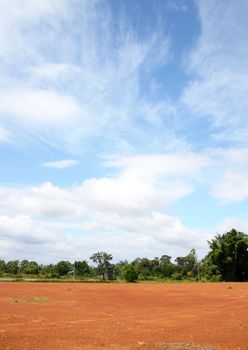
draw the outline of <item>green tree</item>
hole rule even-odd
[[[26,269],[26,272],[24,272],[28,274],[32,274],[37,275],[38,274],[40,269],[38,263],[34,261],[30,261]]]
[[[182,257],[177,257],[175,260],[177,264],[177,270],[176,272],[181,274],[182,277],[198,277],[199,271],[199,266],[195,249],[191,249],[189,253],[186,256]]]
[[[72,270],[72,266],[70,262],[68,261],[62,261],[58,262],[55,266],[55,271],[59,274],[57,275],[63,276],[68,275],[68,273]]]
[[[51,264],[47,265],[41,265],[39,266],[40,272],[41,275],[45,275],[45,276],[50,278],[51,277],[58,277],[58,274],[55,269],[55,265],[54,264]]]
[[[113,256],[112,255],[105,252],[96,252],[98,253],[94,253],[90,258],[93,262],[97,264],[97,272],[102,275],[103,280],[105,280],[109,273],[112,264],[110,262],[113,258]]]
[[[0,274],[3,273],[7,272],[6,271],[6,264],[4,260],[0,259]]]
[[[120,277],[121,277],[121,275],[122,267],[128,264],[128,261],[126,260],[123,261],[123,260],[115,264],[115,271],[117,276]]]
[[[211,250],[210,251],[205,259],[204,263],[206,272],[209,278],[212,275],[220,275],[223,280],[228,281],[248,281],[248,235],[238,231],[233,228],[231,231],[224,234],[218,234],[215,238],[208,242]]]
[[[127,281],[128,282],[135,282],[138,278],[138,274],[133,264],[127,264],[123,266],[122,265],[121,272],[121,277]]]
[[[20,264],[19,268],[21,273],[26,273],[25,270],[29,263],[29,261],[25,259],[26,260],[22,260],[20,263]]]
[[[136,258],[132,263],[135,267],[140,279],[148,279],[154,275],[153,270],[155,264],[156,266],[156,262],[154,265],[154,261],[152,261],[147,258]]]
[[[90,272],[90,268],[87,262],[88,261],[82,260],[84,261],[75,261],[74,265],[75,267],[75,274],[81,276],[86,276],[90,275],[91,271]]]
[[[171,276],[175,271],[175,266],[171,261],[171,256],[165,255],[163,255],[160,259],[159,265],[160,269],[160,273],[161,277],[171,277]]]
[[[13,260],[15,261],[8,261],[8,263],[6,265],[6,269],[7,273],[16,275],[19,271],[19,261],[17,260]]]
[[[33,261],[23,260],[20,264],[20,272],[22,272],[24,274],[38,274],[39,272],[39,266],[37,262]]]

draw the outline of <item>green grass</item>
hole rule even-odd
[[[38,303],[36,302],[41,303],[45,303],[49,302],[49,299],[44,297],[39,298],[35,297],[32,298],[28,301],[31,303]]]
[[[19,299],[15,298],[10,301],[11,304],[18,304],[35,303],[46,303],[50,301],[48,298],[44,297],[30,297],[32,298],[24,299]]]

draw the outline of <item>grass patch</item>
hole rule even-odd
[[[49,299],[47,298],[41,297],[43,298],[40,298],[34,297],[30,299],[29,302],[32,303],[45,303],[49,302]]]
[[[30,298],[20,299],[14,298],[9,302],[12,304],[19,304],[36,303],[46,303],[50,301],[48,298],[44,297],[32,297]]]
[[[161,348],[165,350],[215,350],[215,348],[211,346],[207,345],[200,345],[189,343],[158,343],[157,345]]]

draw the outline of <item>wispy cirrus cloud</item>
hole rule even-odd
[[[247,62],[248,52],[247,44],[248,36],[248,28],[246,15],[248,8],[247,2],[244,0],[238,2],[210,0],[197,2],[201,27],[201,33],[196,46],[192,51],[187,62],[187,68],[192,77],[183,92],[182,99],[186,106],[196,113],[198,117],[208,118],[216,129],[212,132],[212,136],[219,138],[246,144],[247,124],[247,115],[248,101],[246,97],[246,92],[248,88],[248,66]]]
[[[79,163],[79,161],[71,159],[66,159],[68,160],[64,160],[49,162],[45,162],[40,165],[43,167],[59,169],[63,169],[68,168],[75,166]]]
[[[59,2],[55,0],[38,5],[28,1],[22,6],[20,0],[13,0],[11,5],[1,4],[4,10],[0,16],[4,17],[4,11],[9,10],[7,22],[4,18],[0,28],[0,56],[4,64],[0,69],[3,75],[0,81],[0,120],[9,120],[9,128],[14,133],[17,124],[19,139],[23,135],[31,135],[28,139],[32,141],[32,134],[39,135],[38,139],[51,147],[56,147],[73,151],[81,149],[80,145],[103,140],[106,145],[129,145],[136,130],[140,135],[140,139],[146,137],[146,128],[138,124],[141,119],[153,127],[155,132],[158,124],[173,116],[173,108],[166,96],[158,99],[143,90],[143,80],[148,79],[153,71],[168,61],[169,56],[170,40],[163,27],[158,27],[140,39],[131,24],[127,21],[124,12],[116,24],[109,3],[96,1],[73,3],[69,0]]]
[[[0,142],[8,142],[10,138],[10,134],[9,133],[4,127],[0,126]]]

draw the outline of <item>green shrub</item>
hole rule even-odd
[[[172,274],[171,277],[173,280],[182,280],[182,276],[183,277],[181,273],[177,272],[176,272]]]
[[[126,280],[128,282],[135,282],[138,278],[138,274],[135,269],[135,267],[131,264],[127,264],[123,266],[121,270],[121,275],[122,279]]]
[[[211,277],[210,281],[213,282],[220,282],[221,280],[221,275],[215,275],[211,276]]]

